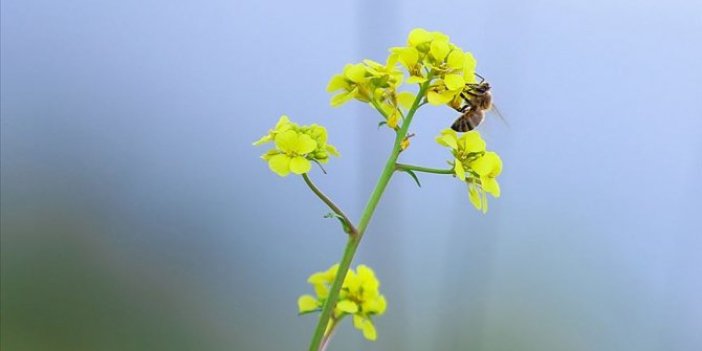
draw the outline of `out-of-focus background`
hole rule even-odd
[[[493,83],[495,99],[509,126],[492,117],[481,128],[489,146],[503,155],[502,198],[491,200],[487,216],[471,208],[464,185],[447,176],[421,175],[421,190],[405,175],[394,177],[354,261],[374,266],[390,305],[385,316],[376,319],[379,341],[368,343],[347,321],[331,345],[332,350],[639,350],[694,351],[702,348],[702,4],[690,1],[392,1],[310,2],[260,1],[91,1],[3,0],[1,11],[1,349],[8,350],[299,350],[307,348],[316,317],[296,315],[296,297],[312,291],[305,278],[339,259],[345,241],[336,222],[321,217],[328,211],[297,177],[279,178],[257,157],[267,149],[250,146],[285,113],[300,123],[323,122],[342,156],[312,178],[357,219],[388,153],[392,137],[387,129],[376,129],[377,115],[357,101],[338,109],[329,107],[325,84],[344,64],[368,58],[384,61],[388,47],[402,45],[412,27],[443,31],[479,59],[479,71]],[[446,109],[427,106],[419,112],[411,131],[417,134],[402,161],[441,168],[449,154],[432,140],[457,114]]]

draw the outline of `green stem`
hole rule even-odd
[[[407,170],[419,172],[438,174],[454,174],[454,169],[438,169],[419,166],[405,164],[397,163],[396,166],[396,170],[401,171],[407,171]]]
[[[396,135],[392,151],[389,156],[373,191],[367,203],[357,227],[357,235],[351,235],[348,240],[333,283],[326,300],[312,339],[310,344],[309,351],[319,351],[324,334],[333,309],[336,304],[342,285],[358,246],[387,185],[395,170],[397,160],[401,150],[401,143],[406,135],[414,115],[431,81],[431,76],[426,82],[421,85],[418,94],[400,128]]]
[[[387,122],[388,116],[378,103],[374,100],[376,99],[371,99],[371,103],[374,107],[385,119]]]
[[[328,332],[323,338],[322,342],[320,346],[320,351],[326,351],[326,350],[335,331],[337,326],[338,326],[343,318],[343,316],[339,319],[332,319],[332,324]]]
[[[306,173],[302,175],[305,182],[312,191],[335,213],[340,217],[345,224],[348,229],[348,233],[351,235],[357,235],[358,231],[355,227],[353,223],[343,211],[327,196],[313,183]]]

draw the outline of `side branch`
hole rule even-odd
[[[308,186],[336,215],[338,215],[348,229],[348,234],[354,236],[358,235],[358,231],[351,220],[348,217],[340,208],[313,183],[306,173],[301,175]]]
[[[427,173],[440,174],[454,174],[454,169],[438,169],[418,166],[398,163],[396,163],[395,169],[398,171],[411,171]]]

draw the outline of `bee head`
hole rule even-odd
[[[490,88],[490,84],[486,81],[483,82],[477,85],[477,87],[475,87],[475,91],[479,92],[480,93],[485,93],[489,91],[491,87]]]

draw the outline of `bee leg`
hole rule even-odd
[[[469,105],[473,97],[478,97],[478,95],[468,91],[463,91],[460,95]]]
[[[467,95],[469,95],[473,97],[478,97],[485,94],[477,93],[476,93],[470,90],[466,91],[463,91],[461,94],[461,95],[463,98],[468,100],[469,98]],[[467,94],[465,95],[463,94]]]
[[[455,107],[457,106],[448,105],[452,108],[458,112],[464,113],[470,106],[465,105],[463,106]]]

